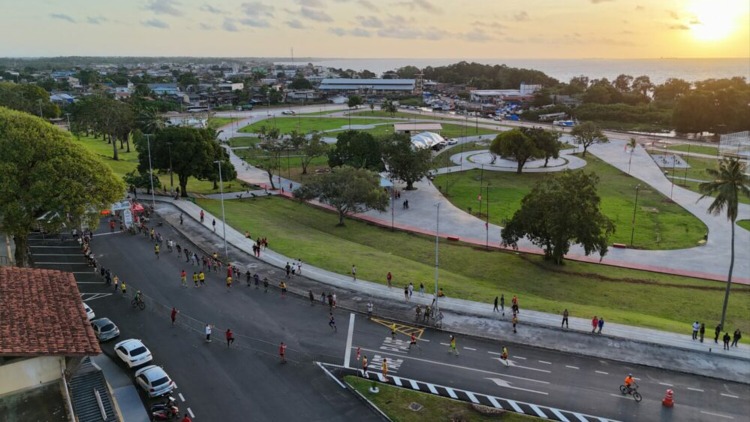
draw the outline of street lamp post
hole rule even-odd
[[[151,155],[150,148],[150,134],[145,134],[145,136],[147,140],[148,154],[149,160],[149,174],[151,191],[152,201],[152,208],[155,208],[154,184],[153,181],[153,172]]]
[[[220,185],[221,204],[222,210],[222,217],[223,237],[225,256],[228,263],[228,252],[226,236],[226,225],[225,212],[223,192],[223,180],[221,166],[221,162],[222,161],[218,160],[213,162],[218,164],[219,171]]]
[[[438,286],[439,270],[439,217],[440,203],[436,203],[436,223],[435,246],[435,298],[434,309],[432,315],[437,316],[439,307],[438,304],[439,296],[438,294],[439,290]]]
[[[167,142],[169,154],[169,163],[170,183],[170,187],[172,188],[174,187],[173,182],[173,171],[172,164],[171,147],[172,143],[171,142]]]
[[[395,186],[393,182],[394,179],[391,176],[390,182],[391,180],[391,224],[391,231],[394,231],[394,217],[395,211],[394,213],[395,201]]]
[[[640,187],[640,183],[635,187],[636,191],[635,200],[633,214],[632,223],[631,236],[631,240],[630,244],[632,248],[634,241],[634,237],[636,218],[636,214],[638,199],[638,195]]]
[[[489,189],[490,187],[488,182],[488,186],[486,188],[486,193],[485,198],[487,210],[486,215],[486,221],[485,225],[486,229],[486,248],[488,251],[489,247]]]

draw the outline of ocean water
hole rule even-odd
[[[680,78],[691,82],[714,78],[729,78],[737,76],[750,80],[750,58],[694,59],[526,59],[410,59],[400,58],[388,59],[384,58],[372,59],[326,59],[304,58],[290,62],[275,62],[282,65],[312,63],[316,65],[360,71],[368,70],[380,75],[386,71],[410,65],[422,68],[429,66],[435,67],[447,65],[463,61],[494,65],[504,64],[510,67],[525,68],[539,70],[560,81],[567,82],[573,77],[583,75],[593,79],[607,78],[611,81],[621,74],[627,74],[633,76],[648,75],[653,83],[659,84],[670,78]]]

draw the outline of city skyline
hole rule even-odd
[[[210,4],[203,0],[146,0],[116,3],[69,0],[63,3],[50,0],[34,0],[5,8],[0,20],[4,40],[14,40],[0,45],[0,57],[68,56],[159,56],[290,57],[293,50],[296,57],[404,58],[551,58],[697,58],[750,57],[750,2],[742,0],[665,0],[657,3],[644,0],[511,0],[500,3],[483,0],[446,1],[442,0],[395,0],[383,2],[368,0],[236,0]]]

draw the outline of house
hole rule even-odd
[[[537,84],[532,85],[530,84],[521,83],[519,89],[476,90],[470,90],[470,102],[488,104],[518,103],[533,100],[534,93],[542,88],[542,86]]]
[[[98,341],[88,321],[74,275],[56,270],[10,267],[0,267],[0,402],[0,408],[10,408],[14,405],[21,406],[24,401],[18,397],[33,393],[36,389],[51,391],[50,397],[62,399],[68,390],[63,385],[78,368],[85,357],[99,355],[101,351]]]
[[[155,83],[153,84],[148,84],[148,88],[156,95],[177,95],[181,93],[179,88],[177,84],[169,83]]]

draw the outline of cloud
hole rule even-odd
[[[225,18],[222,25],[222,29],[223,29],[228,32],[237,32],[240,30],[232,19]]]
[[[335,35],[344,37],[343,36],[347,35],[347,31],[345,29],[338,27],[332,27],[334,28],[329,28],[329,32],[330,32]]]
[[[382,28],[384,25],[382,21],[378,17],[374,16],[357,16],[356,18],[361,26],[368,28]]]
[[[368,38],[372,36],[371,32],[362,28],[346,29],[339,27],[332,27],[334,28],[329,28],[329,32],[340,37],[351,36],[355,37]]]
[[[215,26],[208,24],[204,23],[200,23],[199,26],[201,30],[207,30],[205,31],[214,30],[215,28]]]
[[[370,37],[371,33],[368,31],[364,29],[360,28],[356,28],[350,31],[351,35],[355,36],[356,37]]]
[[[101,16],[92,17],[90,16],[86,18],[87,23],[97,25],[108,21],[109,20],[105,17]]]
[[[688,30],[692,29],[687,25],[683,24],[674,24],[676,25],[671,25],[670,24],[669,29],[674,30]]]
[[[645,7],[641,5],[636,5],[635,10],[638,11],[644,11],[645,9]]]
[[[242,3],[241,7],[242,7],[244,14],[250,17],[262,17],[273,18],[275,9],[272,5],[267,5],[257,1]]]
[[[270,27],[270,26],[269,22],[264,19],[250,17],[248,18],[244,18],[239,20],[240,23],[245,26],[252,27],[261,28],[265,28]]]
[[[398,6],[403,6],[408,8],[411,10],[417,10],[417,9],[431,13],[436,14],[442,13],[442,10],[430,3],[426,0],[411,0],[409,1],[399,2],[394,4]]]
[[[161,14],[179,17],[184,15],[184,11],[179,8],[180,4],[177,0],[150,0],[145,7],[147,10],[151,10],[157,14]]]
[[[477,28],[461,35],[461,38],[471,42],[486,42],[494,39],[488,34],[483,30],[479,28]]]
[[[300,15],[305,18],[311,20],[319,22],[332,22],[333,18],[323,11],[319,10],[315,10],[307,7],[301,7],[300,11]]]
[[[674,11],[667,11],[667,12],[671,18],[676,19],[680,19],[679,15]]]
[[[477,27],[486,28],[486,29],[496,33],[502,33],[506,27],[498,22],[487,22],[476,20],[471,23],[472,26]]]
[[[297,0],[297,3],[304,7],[321,8],[325,6],[323,2],[320,0]]]
[[[374,12],[376,12],[380,10],[377,6],[370,1],[368,0],[357,0],[357,3],[367,10]]]
[[[75,19],[70,16],[66,14],[57,13],[53,13],[48,16],[53,19],[62,20],[66,21],[70,23],[76,23]]]
[[[226,13],[222,10],[214,7],[208,4],[205,4],[199,8],[201,9],[199,10],[204,11],[213,14],[222,14]]]
[[[591,0],[589,1],[593,4],[599,4],[607,2],[613,1],[615,0]]]
[[[292,19],[292,20],[285,22],[286,23],[288,27],[295,29],[304,29],[306,28],[301,21],[300,21],[296,19]]]
[[[170,25],[163,21],[154,18],[146,21],[142,21],[141,24],[146,27],[150,27],[160,29],[168,29]]]
[[[512,16],[512,19],[517,22],[528,21],[530,18],[529,14],[525,11],[520,11],[522,12],[517,13]]]

